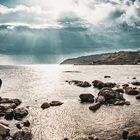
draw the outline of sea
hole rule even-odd
[[[124,94],[126,100],[130,101],[131,105],[127,106],[109,106],[103,105],[100,109],[95,112],[90,111],[89,108],[92,104],[81,104],[79,99],[79,95],[83,93],[91,93],[96,97],[99,91],[98,89],[92,87],[86,88],[78,87],[73,85],[69,85],[65,80],[78,80],[87,81],[91,83],[94,80],[100,80],[104,82],[115,82],[119,85],[125,84],[127,83],[131,85],[131,82],[136,81],[140,81],[140,65],[119,65],[115,66],[109,65],[108,66],[104,65],[85,66],[71,65],[0,65],[0,77],[3,82],[0,92],[0,96],[4,98],[17,98],[23,101],[20,106],[28,107],[29,113],[26,119],[28,119],[31,123],[31,129],[33,136],[33,140],[62,140],[65,138],[72,140],[81,140],[80,138],[87,137],[91,135],[95,135],[103,140],[103,139],[114,140],[121,140],[121,137],[123,129],[134,126],[140,126],[140,101],[136,100],[134,96],[131,96]],[[64,103],[63,105],[55,107],[51,107],[42,111],[41,106],[43,102],[60,101]],[[11,120],[10,127],[13,133],[16,129],[15,126]],[[104,79],[105,74],[111,76],[111,78]],[[137,77],[134,81],[133,77]]]

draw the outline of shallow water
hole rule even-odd
[[[135,97],[125,95],[126,99],[131,102],[131,106],[102,106],[98,111],[94,112],[90,111],[88,108],[91,104],[80,104],[79,99],[79,95],[82,93],[91,93],[96,96],[98,92],[98,90],[92,87],[88,88],[84,88],[78,87],[72,85],[68,85],[64,80],[85,80],[91,82],[96,79],[113,82],[120,84],[128,83],[133,81],[135,81],[131,78],[136,77],[139,82],[140,80],[140,66],[84,66],[62,65],[28,65],[24,66],[0,66],[0,76],[3,81],[1,92],[1,96],[4,97],[18,98],[23,101],[22,106],[30,106],[29,109],[30,113],[28,117],[31,122],[31,127],[33,135],[34,135],[33,140],[61,140],[66,137],[70,139],[74,139],[87,136],[93,134],[97,135],[100,139],[121,140],[121,132],[124,128],[137,125],[140,126],[140,102],[135,99]],[[57,100],[64,102],[63,106],[53,107],[43,110],[40,107],[43,102]],[[104,75],[109,75],[112,77],[109,79],[104,79]]]

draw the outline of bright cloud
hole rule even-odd
[[[14,7],[10,7],[2,5],[0,5],[0,23],[7,24],[11,24],[15,23],[20,24],[27,24],[32,26],[34,25],[39,26],[46,26],[50,25],[55,26],[60,25],[59,21],[63,21],[64,23],[61,22],[61,24],[69,23],[71,24],[75,22],[76,23],[83,25],[87,24],[96,25],[103,24],[107,25],[111,24],[111,26],[115,24],[115,23],[120,24],[124,22],[130,25],[132,25],[135,23],[139,24],[140,16],[140,2],[137,0],[134,2],[126,0],[122,1],[117,0],[115,1],[111,1],[85,0],[81,0],[83,1],[77,0],[59,0],[59,2],[56,2],[56,0],[40,0],[38,3],[38,0],[31,0],[28,5],[25,5],[21,3],[20,5],[15,5]]]

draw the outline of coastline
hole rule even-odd
[[[140,50],[136,50],[138,51],[123,51],[108,53],[97,54],[93,55],[81,56],[80,57],[67,59],[61,62],[60,64],[65,64],[82,65],[139,65],[140,63]]]

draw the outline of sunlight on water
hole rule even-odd
[[[103,106],[96,112],[91,112],[88,108],[90,104],[80,104],[79,99],[79,95],[82,93],[91,93],[95,96],[97,96],[98,90],[92,87],[88,88],[83,88],[67,84],[65,81],[68,80],[81,80],[91,82],[96,79],[101,80],[105,82],[115,82],[121,85],[125,83],[129,83],[133,81],[132,78],[136,77],[139,82],[140,80],[140,67],[138,66],[79,66],[67,65],[63,66],[59,65],[24,65],[22,66],[0,66],[1,77],[3,80],[3,85],[1,91],[1,96],[3,97],[20,98],[23,102],[22,106],[30,106],[29,110],[30,114],[28,117],[32,125],[31,129],[34,135],[33,140],[52,140],[59,140],[63,139],[67,137],[72,140],[75,140],[76,137],[82,137],[86,136],[90,134],[95,134],[103,138],[110,138],[110,134],[113,140],[119,140],[123,128],[139,124],[139,111],[140,103],[134,97],[125,95],[126,99],[131,102],[131,106]],[[47,101],[49,102],[55,100],[65,103],[61,106],[57,107],[53,107],[42,111],[40,107],[42,103]],[[104,79],[104,75],[109,75],[112,77],[109,79]]]

